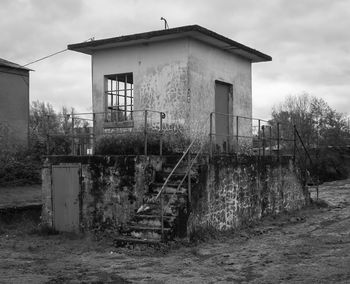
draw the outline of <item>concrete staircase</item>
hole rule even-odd
[[[175,236],[186,237],[188,212],[188,177],[181,185],[181,182],[185,176],[188,169],[188,162],[182,162],[172,175],[165,187],[162,193],[156,201],[155,198],[161,189],[165,181],[169,174],[174,168],[180,156],[166,157],[166,162],[163,166],[161,171],[156,173],[155,180],[151,185],[149,191],[145,193],[144,199],[143,210],[135,214],[131,221],[125,227],[121,229],[120,236],[113,241],[116,246],[121,246],[129,244],[142,244],[155,245],[172,240]],[[196,164],[191,171],[191,183],[196,182],[197,177]],[[163,208],[163,215],[161,213]]]

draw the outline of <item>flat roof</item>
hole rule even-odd
[[[18,64],[8,61],[4,59],[0,58],[0,66],[5,67],[13,68],[14,69],[20,69],[28,71],[32,71],[33,70],[24,67]]]
[[[219,34],[197,25],[189,25],[175,28],[159,30],[148,32],[122,36],[78,43],[68,45],[68,49],[71,50],[91,55],[94,51],[104,49],[124,46],[154,42],[167,40],[177,38],[190,37],[214,46],[220,49],[239,55],[252,61],[253,62],[258,62],[271,61],[272,57],[257,50],[230,39]]]

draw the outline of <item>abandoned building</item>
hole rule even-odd
[[[259,119],[257,137],[262,143],[257,150],[249,155],[240,152],[241,143],[253,147],[252,91],[251,72],[252,63],[272,60],[269,56],[197,25],[176,28],[68,45],[68,49],[92,55],[92,83],[94,135],[97,137],[127,135],[139,129],[144,137],[144,145],[147,150],[148,127],[153,129],[161,141],[165,131],[175,140],[182,136],[188,139],[185,147],[166,154],[162,152],[162,142],[158,154],[141,153],[114,155],[55,156],[47,158],[42,174],[43,204],[42,221],[55,230],[104,234],[115,237],[116,243],[138,242],[149,243],[169,240],[176,236],[181,237],[189,236],[200,229],[211,227],[223,230],[249,223],[266,215],[299,208],[308,202],[308,193],[300,181],[295,155],[280,155],[280,139],[273,140],[278,151],[272,152],[272,143],[270,139],[269,155],[266,152],[265,128]],[[273,131],[269,128],[270,138]]]
[[[17,64],[0,58],[0,142],[6,145],[19,145],[24,146],[28,145],[29,123],[29,71],[31,70]]]
[[[232,123],[232,116],[252,117],[252,88],[251,75],[252,63],[270,61],[272,57],[197,25],[182,27],[73,44],[69,45],[68,49],[91,55],[92,63],[92,91],[93,111],[96,115],[96,124],[95,131],[97,135],[112,128],[131,127],[143,127],[144,110],[149,110],[148,116],[158,116],[157,111],[165,114],[165,118],[162,122],[164,130],[170,127],[181,128],[188,135],[201,131],[204,123],[212,112],[217,113],[212,124],[216,133],[222,134],[216,138],[221,139],[236,132],[236,123]],[[251,122],[247,120],[239,124],[239,133],[248,135],[251,131]],[[157,117],[152,119],[153,127],[159,127],[159,121]],[[208,127],[203,134],[207,136]],[[223,141],[216,141],[221,145]]]

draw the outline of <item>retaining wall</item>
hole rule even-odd
[[[243,157],[238,160],[234,157],[214,157],[209,165],[201,168],[200,177],[200,181],[197,185],[193,187],[192,196],[192,214],[190,217],[188,225],[188,231],[192,232],[200,227],[210,226],[220,230],[235,228],[245,224],[248,224],[259,219],[264,215],[275,214],[285,211],[291,211],[299,209],[309,203],[309,194],[307,189],[303,187],[291,159],[285,158],[278,162],[270,157],[261,158],[253,157]]]

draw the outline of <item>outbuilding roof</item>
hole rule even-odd
[[[20,69],[24,70],[31,71],[31,69],[26,68],[18,64],[8,61],[4,59],[0,58],[0,66],[5,67],[7,67],[15,69]]]
[[[180,27],[135,34],[116,37],[73,44],[68,45],[68,49],[92,55],[94,51],[109,48],[125,46],[130,45],[147,43],[172,39],[176,38],[187,37],[194,38],[198,40],[214,46],[218,48],[241,56],[255,62],[271,61],[272,57],[257,50],[230,39],[198,25],[189,25]]]

